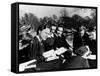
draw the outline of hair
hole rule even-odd
[[[64,31],[64,27],[63,24],[59,24],[57,28],[57,31],[59,27],[62,27]]]
[[[38,35],[40,30],[41,31],[47,27],[43,25],[44,26],[40,25],[37,29],[37,33]]]
[[[82,29],[86,31],[86,27],[85,26],[81,25],[79,28],[79,31],[83,30]],[[83,28],[81,27],[83,26]]]
[[[48,25],[40,25],[37,29],[37,33],[38,35],[40,30],[41,32],[43,29],[50,28]]]
[[[95,29],[92,27],[90,28],[89,28],[88,32],[91,32]]]
[[[60,23],[59,25],[58,23],[58,27],[62,27],[63,29],[64,25],[65,24]]]
[[[83,56],[88,50],[85,46],[81,46],[81,47],[74,51],[74,53],[78,56]]]

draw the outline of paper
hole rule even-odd
[[[54,51],[55,50],[51,50],[43,53],[43,56],[46,58],[51,57],[55,55],[60,55],[65,52],[67,51],[67,49],[63,47],[62,47],[58,49]]]
[[[65,52],[67,51],[67,49],[63,47],[60,48],[55,51],[55,54],[60,55]]]
[[[92,55],[88,56],[88,59],[95,60],[96,59],[96,55]]]
[[[57,56],[54,56],[47,58],[46,61],[51,61],[52,60],[59,59],[59,57]]]
[[[43,56],[46,58],[50,57],[54,55],[54,50],[50,50],[50,51],[45,52],[44,51]]]

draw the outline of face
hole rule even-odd
[[[84,26],[81,26],[80,28],[80,32],[81,36],[83,36],[85,32]]]
[[[56,26],[52,26],[51,29],[51,30],[54,34],[56,30]]]
[[[65,38],[69,40],[69,41],[73,40],[73,35],[70,35]]]
[[[46,40],[50,35],[50,29],[48,28],[44,29],[43,29],[40,34],[41,38],[44,40]]]
[[[81,36],[83,36],[85,32],[85,30],[81,30],[80,32]]]
[[[96,40],[96,32],[90,32],[89,37],[91,40]]]
[[[57,33],[58,35],[62,35],[63,31],[63,28],[62,27],[58,27]]]

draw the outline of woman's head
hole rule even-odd
[[[85,46],[83,46],[78,49],[73,52],[78,56],[87,56],[91,53],[89,49]]]
[[[58,28],[54,25],[52,25],[51,28],[51,32],[54,33],[56,32],[56,28]]]
[[[50,28],[49,28],[45,26],[39,26],[38,31],[37,29],[37,33],[40,37],[41,36],[42,39],[45,40],[48,38],[51,33],[50,32]]]
[[[60,37],[63,33],[63,27],[61,26],[60,25],[57,29],[57,33]]]

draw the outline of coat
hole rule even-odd
[[[85,59],[80,56],[72,56],[69,61],[66,61],[63,65],[64,69],[80,69],[83,68],[81,69],[85,68],[89,68],[89,64],[87,59]]]
[[[37,65],[36,71],[46,71],[51,70],[55,70],[59,69],[61,61],[62,60],[58,59],[51,61],[47,61],[49,62],[45,61],[45,59],[42,55],[44,51],[45,53],[45,48],[43,42],[42,41],[40,42],[37,37],[33,37],[35,38],[32,40],[30,53],[29,56],[30,60],[35,59],[37,60],[36,66]],[[37,69],[38,67],[38,70]]]

